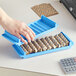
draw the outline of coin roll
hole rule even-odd
[[[35,41],[32,41],[33,45],[35,46],[38,51],[38,52],[42,51],[42,49],[39,44]]]
[[[64,47],[66,45],[62,39],[57,35],[55,35],[54,38],[60,43],[61,47]]]
[[[69,42],[66,38],[62,33],[59,33],[58,35],[66,44],[67,47],[69,44]]]
[[[33,44],[31,43],[33,42],[29,42],[28,45],[32,48],[32,52],[37,52],[37,50]]]
[[[40,39],[36,39],[36,41],[40,46],[42,48],[42,52],[43,51],[47,50],[47,48]]]
[[[60,47],[61,47],[59,43],[57,41],[53,36],[49,36],[49,37],[54,44],[57,48]]]
[[[41,38],[40,40],[44,43],[47,48],[47,50],[53,49],[52,48],[45,39],[46,38]]]
[[[30,52],[26,50],[26,49],[22,44],[21,47],[26,53],[26,55],[30,54]]]
[[[49,37],[45,37],[45,39],[49,44],[51,48],[52,46],[52,49],[55,49],[56,47],[52,41],[51,41]]]
[[[26,49],[28,51],[31,53],[32,53],[32,51],[31,47],[27,44],[23,44],[23,45]]]

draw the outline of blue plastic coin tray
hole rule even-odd
[[[11,34],[6,31],[5,32],[5,33],[1,35],[4,37],[9,40],[9,41],[13,43],[13,45],[12,45],[15,50],[20,57],[25,58],[29,58],[35,56],[41,55],[54,52],[66,49],[70,48],[73,44],[73,43],[67,35],[62,32],[67,39],[68,39],[69,43],[69,45],[64,47],[53,49],[40,52],[30,54],[26,55],[26,51],[25,53],[24,51],[21,47],[20,45],[24,44],[23,43],[22,41],[21,43],[21,40],[15,36]],[[58,25],[59,24],[57,24],[53,21],[42,15],[41,17],[42,18],[27,25],[35,32],[36,36],[35,39],[39,37],[39,36],[43,36],[42,35],[52,31],[56,29]],[[26,40],[27,40],[22,34],[21,36]]]

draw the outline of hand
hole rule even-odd
[[[3,24],[3,28],[13,35],[21,39],[23,43],[24,42],[26,44],[27,44],[26,40],[24,40],[22,36],[19,34],[21,34],[25,37],[27,37],[25,38],[29,41],[27,42],[31,42],[31,39],[33,42],[35,35],[35,34],[32,30],[32,29],[27,26],[24,22],[16,21],[18,20],[8,19],[7,23],[4,25]]]
[[[34,40],[35,34],[32,30],[31,28],[30,28],[23,22],[18,21],[13,19],[5,13],[3,9],[0,8],[0,25],[2,25],[2,27],[10,33],[19,38],[26,44],[28,43],[23,39],[24,38],[20,35],[22,34],[25,38],[26,36],[26,38],[28,41],[29,42],[32,40]]]

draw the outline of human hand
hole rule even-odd
[[[26,38],[28,41],[29,43],[32,39],[33,42],[35,35],[35,34],[32,30],[32,29],[27,26],[24,22],[16,21],[18,20],[9,19],[8,20],[5,24],[4,26],[3,24],[3,28],[13,35],[21,39],[21,41],[25,43],[26,44],[27,44],[26,40],[24,40],[22,36],[19,34],[22,34],[25,38],[26,36]]]
[[[27,44],[26,40],[24,40],[22,36],[21,37],[21,33],[25,38],[26,36],[26,38],[28,41],[29,42],[32,40],[34,40],[35,34],[32,30],[31,28],[30,28],[23,22],[12,19],[11,17],[6,14],[2,8],[0,8],[0,26],[1,24],[3,28],[13,35],[21,39],[23,43],[24,42],[26,44]]]

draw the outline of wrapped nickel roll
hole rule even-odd
[[[38,43],[35,41],[37,40],[33,41],[32,42],[34,46],[35,46],[38,51],[38,52],[42,51],[42,49]]]
[[[60,43],[61,47],[64,47],[66,45],[64,41],[57,35],[54,36],[56,40]]]
[[[57,48],[60,47],[61,47],[57,40],[52,36],[49,36],[49,37],[54,44]]]
[[[66,44],[67,47],[69,44],[69,42],[66,38],[62,33],[59,33],[58,35]]]
[[[35,46],[34,46],[32,42],[29,42],[28,45],[32,48],[32,52],[37,52],[37,50]]]
[[[45,38],[41,38],[40,40],[44,43],[47,48],[47,50],[53,49],[52,48],[46,40]]]
[[[36,41],[40,46],[42,49],[42,51],[46,51],[47,49],[47,48],[40,39],[36,39]]]
[[[26,49],[28,51],[31,53],[32,53],[32,51],[31,47],[27,44],[23,44],[23,45]]]
[[[26,49],[22,44],[21,47],[26,53],[26,55],[30,54],[30,52],[26,50]]]
[[[56,48],[56,47],[52,41],[51,41],[49,37],[45,37],[45,40],[49,43],[50,47],[54,48],[52,49]]]

